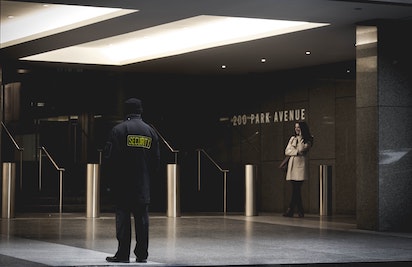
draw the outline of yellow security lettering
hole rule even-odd
[[[138,135],[128,135],[127,138],[127,146],[131,147],[135,147],[150,148],[151,146],[152,138],[150,137]]]

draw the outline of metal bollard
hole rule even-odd
[[[4,162],[2,166],[3,167],[2,176],[2,218],[7,218],[5,219],[14,218],[15,214],[14,215],[15,189],[15,163],[5,162]]]
[[[324,165],[320,165],[319,168],[319,172],[320,194],[320,216],[330,216],[332,213],[332,166]]]
[[[95,218],[100,216],[100,165],[98,164],[87,164],[87,202],[86,217],[89,218]]]
[[[180,217],[180,179],[179,168],[177,164],[168,164],[167,167],[167,185],[168,189],[167,196],[168,203],[167,210],[167,216],[170,217]]]
[[[256,179],[255,175],[256,173],[256,169],[255,165],[252,165],[249,164],[245,165],[245,216],[255,216],[257,215],[256,206]]]

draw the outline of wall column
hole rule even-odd
[[[3,121],[4,115],[4,110],[3,106],[4,100],[4,95],[3,76],[3,69],[1,63],[0,66],[0,121]],[[2,132],[3,130],[0,125],[0,164],[2,161]]]
[[[412,81],[412,54],[410,50],[412,43],[407,36],[412,28],[410,22],[377,21],[372,23],[357,26],[356,35],[357,42],[356,55],[357,68],[356,89],[356,147],[357,205],[356,211],[358,228],[383,231],[410,231],[412,223]]]

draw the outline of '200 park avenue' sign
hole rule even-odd
[[[231,120],[233,126],[239,126],[251,124],[265,124],[282,122],[299,121],[305,120],[305,109],[304,108],[300,109],[288,110],[276,111],[272,113],[270,112],[253,113],[248,116],[244,114],[242,115],[234,115]]]

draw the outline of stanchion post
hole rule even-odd
[[[245,216],[257,216],[256,205],[256,166],[254,165],[249,164],[245,165]]]
[[[167,167],[167,202],[168,200],[167,207],[167,216],[170,217],[180,217],[180,181],[179,166],[176,164],[168,164]]]
[[[2,174],[2,218],[8,219],[13,218],[14,218],[15,214],[14,215],[15,197],[15,163],[5,162],[4,162],[2,166],[3,169]]]
[[[319,202],[320,206],[320,216],[330,216],[332,213],[332,166],[324,165],[320,165],[319,168],[319,176],[320,192],[319,196],[320,200]]]
[[[95,218],[100,216],[100,165],[98,164],[87,164],[87,202],[86,217],[89,218]]]

